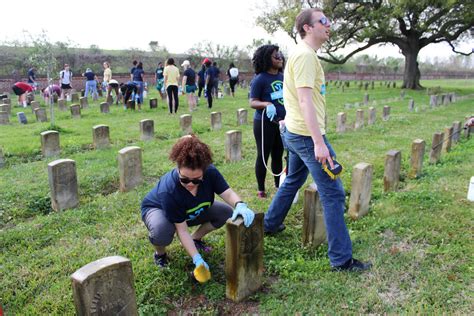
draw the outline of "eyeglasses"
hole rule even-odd
[[[272,55],[272,59],[273,58],[276,60],[283,60],[283,55],[280,53],[276,54],[278,55]]]
[[[182,177],[179,171],[178,169],[178,171],[179,179],[181,183],[186,184],[193,183],[195,185],[202,184],[203,182],[203,180],[198,178],[192,179],[186,177]]]
[[[322,16],[318,21],[312,22],[311,26],[315,26],[313,25],[318,22],[325,26],[330,26],[330,22],[328,18],[324,16]]]

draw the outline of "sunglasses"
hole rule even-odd
[[[194,183],[192,184],[196,185],[204,183],[202,179],[191,179],[186,177],[182,177],[178,170],[179,177],[179,181],[184,184]]]
[[[317,21],[312,23],[311,26],[313,26],[315,25],[313,24],[318,22],[325,26],[330,26],[330,22],[328,18],[324,16],[322,17]]]

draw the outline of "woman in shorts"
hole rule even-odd
[[[183,94],[186,94],[190,112],[196,110],[196,100],[195,96],[196,86],[196,72],[192,69],[189,61],[185,60],[181,65],[184,69],[183,77],[182,82]]]

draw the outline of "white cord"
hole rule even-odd
[[[265,167],[271,175],[276,176],[281,176],[285,171],[286,167],[281,169],[283,170],[278,174],[274,174],[270,168],[267,165],[265,161],[264,154],[264,116],[266,112],[266,108],[264,108],[262,112],[261,127],[261,143],[262,161]]]

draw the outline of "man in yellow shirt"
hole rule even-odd
[[[296,28],[302,39],[290,55],[284,73],[283,93],[286,112],[284,138],[289,151],[288,174],[284,182],[280,187],[265,216],[265,231],[268,235],[282,231],[285,227],[283,222],[291,206],[296,193],[306,180],[309,172],[317,185],[323,209],[328,241],[328,254],[333,271],[362,271],[370,269],[371,264],[358,261],[352,257],[352,246],[350,237],[344,221],[344,211],[345,193],[340,179],[333,180],[322,168],[326,164],[332,170],[335,166],[334,160],[335,153],[325,136],[326,132],[325,125],[326,109],[325,94],[326,90],[324,73],[316,53],[329,38],[331,24],[320,9],[313,8],[302,11],[296,18]]]

